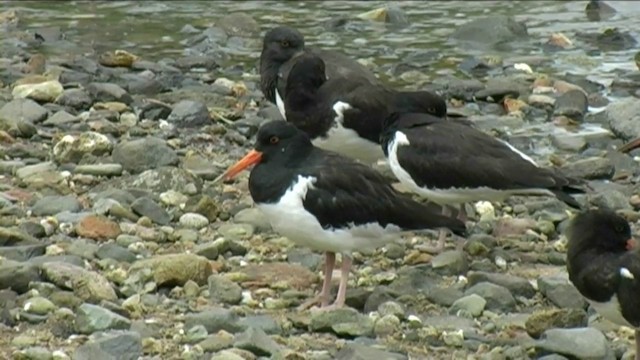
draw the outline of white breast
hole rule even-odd
[[[400,146],[408,146],[411,144],[405,134],[400,131],[396,131],[392,140],[388,145],[388,155],[390,168],[398,180],[411,191],[441,205],[454,205],[468,202],[483,201],[481,200],[498,202],[503,201],[509,197],[515,195],[539,195],[554,196],[551,192],[546,189],[526,189],[504,190],[498,190],[487,187],[471,188],[457,188],[437,189],[418,186],[409,173],[400,165],[397,153]]]
[[[284,102],[279,94],[279,93],[276,87],[275,92],[275,98],[277,107],[284,120],[286,120],[286,115],[285,106]]]
[[[305,246],[318,251],[327,251],[347,254],[365,249],[375,249],[398,238],[401,229],[394,225],[388,225],[384,228],[377,223],[373,223],[337,229],[323,229],[318,220],[310,213],[304,209],[303,202],[308,190],[312,187],[317,178],[299,176],[277,203],[265,204],[257,204],[258,208],[265,214],[275,231],[301,246]]]
[[[342,154],[351,158],[359,160],[366,164],[373,164],[385,156],[379,144],[360,137],[356,131],[343,127],[344,115],[344,111],[348,110],[352,108],[349,104],[339,101],[334,104],[333,109],[336,114],[333,125],[324,137],[317,138],[312,141],[314,145],[320,148]]]

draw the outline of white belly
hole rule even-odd
[[[276,87],[275,92],[275,98],[277,107],[284,120],[286,120],[286,114],[284,101],[282,99]]]
[[[324,229],[315,217],[304,209],[302,202],[308,190],[316,178],[299,176],[282,198],[277,203],[265,204],[257,204],[258,208],[264,213],[275,231],[291,240],[298,245],[307,247],[319,251],[328,251],[338,253],[349,254],[355,251],[375,249],[388,243],[399,237],[400,227],[389,225],[383,228],[379,224],[374,223],[338,229]]]
[[[339,153],[346,156],[360,161],[368,165],[375,163],[380,159],[385,157],[380,145],[362,138],[353,130],[344,127],[338,123],[327,132],[327,136],[314,139],[312,142],[314,146],[327,150]]]
[[[496,190],[488,187],[435,189],[418,186],[408,172],[403,169],[398,160],[397,153],[399,146],[404,146],[409,145],[408,140],[404,134],[398,131],[394,136],[394,139],[388,144],[389,148],[388,155],[390,168],[398,180],[409,190],[417,194],[441,205],[453,205],[470,202],[483,201],[501,202],[511,196],[518,195],[554,196],[548,189],[535,189]]]

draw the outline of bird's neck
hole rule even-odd
[[[285,99],[285,109],[287,116],[287,120],[306,133],[313,139],[326,133],[332,125],[334,115],[329,103],[323,100],[317,89],[305,84],[292,85],[287,88]]]
[[[261,77],[260,82],[261,90],[269,102],[276,103],[275,94],[278,74],[281,64],[273,61],[269,61],[263,53],[260,60],[260,73]]]
[[[259,163],[251,172],[249,179],[249,189],[252,199],[256,204],[273,203],[278,201],[296,179],[300,169],[309,158],[314,150],[314,149],[309,143],[309,147],[300,148],[290,152],[287,156],[278,156],[278,158]]]

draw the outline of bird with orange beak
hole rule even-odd
[[[396,191],[389,180],[371,168],[341,155],[314,147],[307,134],[290,123],[282,121],[272,121],[264,124],[258,131],[255,148],[221,175],[217,180],[233,178],[245,169],[253,166],[249,179],[249,191],[254,202],[270,222],[274,230],[298,244],[325,253],[324,282],[319,296],[307,302],[303,307],[310,306],[318,302],[324,308],[344,306],[348,279],[352,262],[351,257],[352,252],[378,248],[398,238],[402,231],[446,228],[457,234],[466,233],[465,224],[458,219],[444,216],[430,206],[416,202],[409,197]],[[342,254],[341,276],[336,301],[329,307],[332,276],[337,253]]]

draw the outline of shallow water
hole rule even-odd
[[[305,36],[308,43],[341,50],[372,65],[380,75],[388,78],[393,66],[409,55],[419,52],[435,58],[419,69],[429,78],[450,74],[464,76],[458,69],[460,61],[473,56],[498,56],[504,59],[533,55],[553,59],[538,65],[532,65],[534,71],[551,74],[562,74],[570,72],[607,85],[616,77],[620,70],[635,70],[633,57],[637,49],[604,52],[590,48],[575,37],[577,32],[601,32],[608,28],[616,28],[630,32],[637,40],[640,27],[640,5],[634,1],[607,1],[618,13],[614,18],[599,22],[587,20],[584,9],[587,1],[414,1],[392,2],[404,10],[411,24],[407,27],[397,28],[380,23],[355,19],[356,15],[386,4],[378,1],[302,1],[97,1],[93,2],[23,1],[1,1],[2,8],[15,8],[21,12],[21,29],[27,30],[58,25],[64,34],[67,45],[55,44],[40,51],[93,54],[108,50],[125,49],[152,60],[183,55],[188,52],[183,42],[194,34],[180,32],[187,24],[202,30],[230,12],[245,12],[257,20],[263,31],[279,24],[286,24],[298,28]],[[463,46],[448,39],[457,26],[473,19],[491,14],[506,14],[526,23],[531,38],[506,49],[487,48]],[[237,49],[221,49],[231,53],[230,63],[243,64],[244,71],[254,75],[260,48],[260,36],[245,42]],[[575,43],[572,49],[549,53],[541,46],[553,32],[562,32]],[[353,19],[345,26],[330,31],[326,26],[327,22],[338,18]],[[392,77],[388,80],[411,86],[411,78],[398,79]]]

